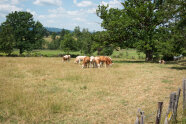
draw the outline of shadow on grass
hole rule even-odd
[[[114,60],[113,63],[149,63],[145,61],[131,61],[127,60],[129,61],[125,60]]]
[[[182,70],[186,70],[186,66],[181,66],[183,67],[171,67],[171,69]]]

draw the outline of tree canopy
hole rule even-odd
[[[2,29],[1,30],[1,34],[3,34],[7,32],[8,29],[13,40],[12,39],[11,48],[10,45],[4,45],[4,48],[9,50],[15,48],[20,50],[20,54],[21,54],[25,51],[29,51],[35,48],[39,48],[42,44],[43,40],[42,39],[44,35],[44,29],[41,23],[37,21],[36,23],[33,19],[33,15],[32,14],[28,12],[23,12],[21,11],[19,12],[16,11],[11,13],[6,16],[6,21],[1,24]],[[7,44],[10,43],[8,39],[7,37],[6,40],[4,39],[0,41],[4,43],[3,44]],[[8,52],[2,49],[1,50],[3,50],[4,52]],[[2,44],[1,45],[0,49],[1,48],[2,48]],[[8,48],[5,48],[6,47]]]
[[[107,42],[114,43],[119,46],[134,47],[140,52],[144,52],[146,55],[146,61],[150,61],[162,54],[166,60],[167,59],[172,58],[173,55],[180,54],[183,52],[183,46],[185,34],[185,30],[182,26],[182,31],[176,27],[180,25],[181,26],[184,21],[183,17],[184,13],[182,9],[185,8],[181,3],[183,3],[182,0],[164,1],[158,0],[154,1],[144,0],[139,1],[131,0],[127,0],[122,4],[124,9],[119,9],[111,8],[109,9],[108,5],[106,6],[102,5],[98,7],[97,11],[97,15],[103,20],[101,25],[110,36]]]

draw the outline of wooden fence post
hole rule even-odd
[[[177,122],[176,121],[177,113],[178,104],[181,90],[179,87],[177,93],[176,98],[175,105],[173,109],[173,121]]]
[[[176,95],[176,93],[174,92],[170,94],[170,98],[169,105],[166,115],[166,117],[164,123],[164,124],[168,124],[171,120],[173,113],[173,109],[175,105]]]
[[[145,116],[144,118],[144,112],[140,110],[142,109],[139,108],[137,113],[137,117],[135,123],[136,124],[144,124],[144,120]]]
[[[158,109],[156,119],[156,124],[160,124],[161,119],[161,115],[163,106],[163,102],[158,102]]]
[[[140,124],[140,114],[141,110],[142,109],[138,108],[137,115],[136,119],[135,124]]]
[[[141,116],[140,124],[144,124],[144,117],[145,119],[144,112],[142,111],[140,112]]]
[[[186,79],[184,79],[183,82],[183,114],[186,115]]]

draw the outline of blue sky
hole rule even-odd
[[[39,21],[46,27],[50,27],[63,28],[67,29],[72,30],[77,26],[80,26],[81,30],[83,28],[88,28],[90,32],[91,31],[96,31],[103,30],[100,25],[101,21],[101,19],[95,14],[98,5],[102,4],[107,5],[105,4],[109,4],[110,7],[115,8],[122,8],[121,2],[123,2],[123,0],[0,0],[0,23],[4,22],[7,14],[13,11],[27,11],[33,14],[34,18],[34,20],[38,20]]]

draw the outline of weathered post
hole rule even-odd
[[[158,102],[158,107],[156,119],[156,124],[160,124],[161,120],[161,115],[163,106],[163,102]]]
[[[144,112],[142,111],[140,112],[141,116],[140,124],[144,124],[144,117],[145,119]]]
[[[135,123],[136,124],[144,124],[144,118],[145,118],[143,110],[142,112],[140,108],[139,108],[137,113],[137,117]]]
[[[175,105],[173,109],[173,121],[176,122],[177,112],[178,105],[179,99],[180,94],[181,90],[179,87],[177,93],[176,98]]]
[[[186,115],[186,79],[184,79],[183,82],[183,114]]]
[[[175,105],[176,95],[176,93],[174,92],[170,94],[170,98],[169,105],[166,115],[165,119],[164,124],[168,124],[171,120],[173,113],[173,109]]]
[[[137,116],[136,119],[135,124],[140,124],[140,115],[141,109],[139,108],[137,112]]]

